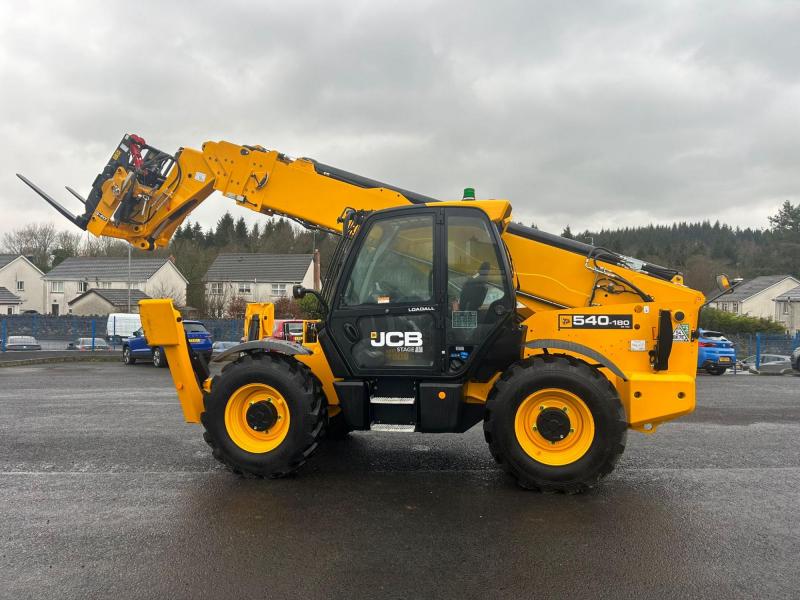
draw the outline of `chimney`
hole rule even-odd
[[[315,248],[313,256],[313,284],[314,290],[319,291],[321,290],[321,281],[320,258],[320,254],[318,249]]]

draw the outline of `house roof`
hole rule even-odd
[[[22,299],[17,296],[4,287],[0,287],[0,304],[20,304]]]
[[[0,269],[2,269],[11,263],[20,258],[27,263],[33,268],[43,274],[41,270],[32,262],[31,257],[26,256],[19,254],[0,254]]]
[[[800,302],[800,285],[794,288],[775,298],[774,300],[779,301],[783,301]]]
[[[788,278],[795,279],[789,275],[769,275],[767,276],[761,276],[745,282],[740,285],[730,294],[725,295],[716,300],[716,302],[744,301],[776,284]],[[800,281],[796,280],[800,285]]]
[[[313,254],[219,254],[206,273],[203,280],[207,282],[222,281],[247,281],[297,283],[302,281],[313,259]]]
[[[15,259],[20,255],[12,254],[0,254],[0,270]]]
[[[128,292],[127,288],[123,289],[105,289],[93,288],[78,296],[68,303],[70,306],[91,294],[96,294],[113,305],[119,307],[127,307],[128,299]],[[131,305],[138,304],[139,300],[151,298],[141,290],[131,288],[130,293]]]
[[[81,280],[112,281],[125,281],[128,276],[128,258],[84,257],[69,257],[59,264],[46,274],[45,278],[49,280]],[[131,259],[131,271],[130,276],[132,281],[145,281],[157,272],[165,263],[169,262],[169,258]]]

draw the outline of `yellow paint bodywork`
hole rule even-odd
[[[673,327],[688,326],[689,333],[697,330],[698,311],[704,300],[701,293],[684,286],[679,274],[668,281],[634,270],[598,261],[597,267],[622,276],[653,298],[649,302],[621,286],[608,285],[582,254],[508,232],[512,206],[504,200],[438,202],[429,206],[467,206],[482,209],[499,228],[513,263],[518,313],[526,332],[521,358],[546,353],[573,356],[599,368],[617,390],[625,408],[630,427],[651,432],[658,424],[694,410],[697,343],[675,340],[667,370],[654,371],[648,354],[654,349],[660,309],[684,313],[681,321],[673,320]],[[122,167],[103,186],[103,196],[87,226],[93,234],[124,239],[143,249],[166,246],[178,225],[215,190],[242,206],[266,215],[284,215],[329,231],[341,230],[340,217],[346,209],[372,211],[412,204],[404,195],[386,188],[364,188],[318,173],[309,159],[290,159],[279,152],[223,142],[206,142],[200,150],[183,148],[161,189],[151,189],[137,184],[132,195],[140,200],[133,214],[149,216],[132,223],[114,224],[113,217],[132,180]],[[155,340],[157,323],[171,324],[170,343],[163,343],[187,421],[196,422],[202,407],[202,395],[192,372],[184,339],[175,333],[174,315],[160,304],[143,304],[142,313],[148,339]],[[634,329],[572,329],[558,326],[562,316],[631,314]],[[331,406],[338,406],[330,367],[318,344],[305,342],[313,354],[297,356],[320,381]],[[465,383],[463,396],[468,403],[485,403],[498,374],[488,382]]]
[[[150,345],[163,347],[186,422],[199,423],[204,407],[202,390],[190,362],[189,348],[184,330],[180,313],[174,309],[170,299],[147,299],[139,302],[141,320],[146,339]]]
[[[259,323],[259,335],[255,339],[259,340],[271,337],[273,333],[275,319],[274,314],[274,304],[270,303],[247,303],[244,322],[244,340],[250,340],[250,330],[255,316]]]

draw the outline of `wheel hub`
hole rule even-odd
[[[536,422],[536,426],[538,431],[543,438],[550,442],[557,442],[566,438],[570,432],[570,422],[569,418],[564,410],[556,408],[546,408],[540,412]]]
[[[248,426],[255,431],[264,432],[272,428],[278,420],[278,411],[272,403],[267,401],[260,401],[251,404],[247,409],[245,417]]]

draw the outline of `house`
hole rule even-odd
[[[151,297],[137,289],[130,289],[130,296],[127,289],[114,289],[92,288],[69,302],[69,313],[77,315],[107,315],[113,313],[139,313],[138,301]]]
[[[125,290],[125,307],[127,311],[127,287],[138,290],[150,297],[171,297],[179,305],[185,305],[187,280],[169,258],[143,258],[130,260],[130,273],[128,273],[128,258],[84,257],[70,257],[59,264],[45,275],[46,288],[45,292],[47,312],[55,315],[67,313],[70,309],[70,303],[91,289],[111,290]]]
[[[800,285],[800,280],[788,275],[770,275],[757,277],[741,284],[731,293],[723,296],[710,304],[714,308],[735,314],[776,320],[775,298],[790,291]]]
[[[4,288],[20,300],[16,310],[21,313],[26,310],[34,310],[40,313],[45,312],[45,285],[43,279],[44,273],[39,269],[25,256],[12,254],[0,254],[0,288]],[[6,308],[2,314],[7,314],[8,305],[2,305]]]
[[[20,298],[4,287],[0,287],[0,316],[5,315],[10,315],[19,314],[19,306],[22,302]]]
[[[273,302],[283,297],[290,297],[293,285],[299,284],[305,287],[319,289],[319,253],[312,254],[219,254],[203,278],[205,286],[206,304],[209,312],[221,315],[226,314],[232,300],[241,299],[247,302]]]
[[[783,324],[789,333],[800,333],[800,285],[774,298],[775,308],[775,320]]]

